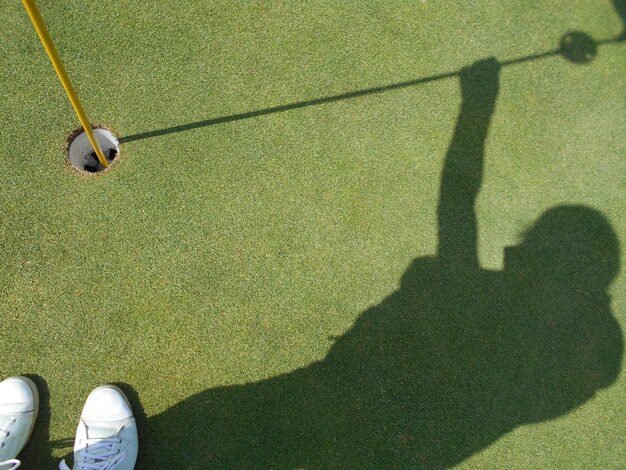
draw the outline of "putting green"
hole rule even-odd
[[[454,275],[453,297],[445,297],[440,283],[424,311],[441,313],[441,321],[381,324],[375,314],[386,310],[418,257],[421,288],[431,275],[421,263],[437,254],[440,188],[462,101],[458,77],[408,85],[424,77],[445,74],[491,56],[503,61],[554,50],[565,33],[580,30],[596,40],[616,38],[623,32],[624,2],[572,0],[565,9],[560,1],[439,2],[429,1],[300,2],[40,1],[40,8],[90,119],[113,130],[123,140],[119,160],[106,174],[80,175],[64,162],[65,139],[79,124],[20,2],[0,4],[1,89],[0,168],[0,376],[33,374],[45,393],[40,421],[23,458],[25,468],[46,468],[70,451],[83,402],[91,389],[107,381],[125,384],[140,417],[141,468],[207,468],[213,461],[234,467],[315,468],[450,466],[465,468],[624,468],[626,423],[624,361],[615,354],[601,366],[622,371],[582,400],[573,390],[588,367],[584,350],[572,350],[576,373],[560,375],[576,402],[550,415],[551,394],[527,398],[543,411],[530,420],[529,407],[516,422],[498,402],[499,390],[513,391],[513,365],[493,364],[503,375],[496,380],[468,358],[489,359],[490,351],[459,347],[458,324],[479,332],[467,319],[484,311],[502,313],[502,323],[490,318],[486,344],[513,331],[530,335],[535,323],[513,328],[507,313],[521,311],[536,319],[551,308],[533,300],[551,297],[478,278],[464,284]],[[484,163],[476,207],[479,263],[487,270],[508,273],[503,248],[521,243],[527,231],[552,208],[582,207],[604,219],[620,244],[589,275],[605,275],[616,262],[620,272],[602,292],[611,298],[569,306],[565,297],[552,300],[576,313],[591,311],[616,319],[613,346],[626,327],[626,280],[621,270],[626,239],[625,42],[602,44],[588,65],[551,57],[501,68],[496,109],[475,119],[490,127],[482,154],[480,141],[465,143]],[[468,415],[437,419],[423,406],[458,409],[465,379],[489,396],[466,395]],[[538,359],[524,342],[508,341],[506,358],[527,358],[527,368],[541,372],[553,358]],[[428,398],[415,393],[417,374],[438,387]],[[407,350],[427,359],[415,369]],[[571,299],[589,289],[572,282]],[[485,84],[477,79],[473,93],[480,97]],[[474,302],[460,318],[460,301]],[[419,330],[419,345],[406,331]],[[502,423],[472,429],[470,423]],[[474,281],[482,294],[472,297]]]

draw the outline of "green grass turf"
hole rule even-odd
[[[275,467],[363,467],[363,455],[375,466],[417,466],[423,425],[410,422],[405,435],[382,429],[345,436],[325,411],[335,397],[301,405],[316,416],[278,445],[275,440],[290,419],[306,419],[291,408],[294,396],[310,397],[317,383],[311,365],[326,358],[335,338],[349,331],[365,313],[395,291],[412,259],[436,254],[439,181],[461,102],[457,78],[206,126],[193,123],[446,73],[491,55],[503,60],[554,49],[565,32],[580,29],[598,40],[620,34],[624,26],[611,2],[586,0],[533,2],[515,0],[460,2],[411,1],[315,2],[41,1],[42,13],[92,122],[106,124],[126,140],[119,163],[107,174],[84,178],[64,165],[63,140],[79,125],[20,2],[1,2],[0,151],[0,376],[33,373],[46,380],[50,399],[24,459],[29,468],[42,468],[69,452],[83,401],[93,387],[109,381],[131,385],[144,410],[140,425],[144,468],[170,462],[171,453],[188,448],[188,468],[205,468],[213,441],[234,449],[260,426],[259,461]],[[605,216],[618,236],[622,254],[626,241],[625,208],[626,48],[623,43],[602,46],[591,65],[575,65],[557,57],[504,68],[485,152],[485,167],[477,207],[480,263],[489,270],[503,270],[503,248],[520,242],[524,231],[551,207],[576,204],[592,207]],[[489,435],[483,427],[464,437],[445,425],[437,442],[465,445],[475,437],[485,440],[426,462],[458,462],[460,468],[624,468],[626,424],[624,363],[619,379],[573,409]],[[610,307],[622,330],[626,324],[626,278],[620,274],[609,287]],[[365,412],[373,426],[406,411],[392,398]],[[351,398],[375,395],[376,379],[361,385],[355,377]],[[306,456],[308,444],[319,452],[316,460],[280,460],[294,448]],[[254,396],[270,397],[277,389],[286,396],[268,406]],[[207,421],[200,430],[189,433],[184,424],[198,425],[195,413]],[[444,351],[451,345],[432,337],[432,350]],[[401,367],[387,372],[391,379],[406,380]],[[508,355],[527,354],[519,345],[509,344]],[[427,404],[453,395],[444,387]],[[419,409],[421,396],[402,406]],[[311,441],[297,433],[310,426]],[[443,326],[459,319],[443,315]]]

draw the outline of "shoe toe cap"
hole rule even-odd
[[[26,380],[20,377],[11,377],[0,382],[0,410],[8,412],[24,412],[33,411],[35,407],[35,400],[34,391]]]
[[[132,411],[123,393],[116,387],[106,385],[97,388],[90,394],[85,404],[82,415],[86,419],[90,420],[109,421],[113,421],[122,420],[133,416]]]

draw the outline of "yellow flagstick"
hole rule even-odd
[[[78,117],[101,164],[105,169],[109,165],[94,134],[90,123],[72,85],[59,55],[54,45],[48,30],[34,0],[22,0],[24,6],[27,11],[36,30],[50,59]]]

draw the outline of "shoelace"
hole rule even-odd
[[[121,443],[121,439],[115,438],[111,439],[87,439],[87,448],[79,450],[80,459],[80,463],[77,464],[81,470],[112,470],[118,466],[126,457],[126,452],[120,452],[119,450],[113,451],[113,445]],[[63,459],[59,466],[59,470],[71,470]],[[93,461],[93,463],[82,463],[86,461]],[[96,441],[92,444],[89,444],[89,441]]]
[[[19,460],[15,459],[10,459],[12,460],[8,460],[1,462],[0,463],[0,467],[11,464],[13,466],[7,469],[2,469],[5,470],[14,470],[20,467],[21,463]]]
[[[4,440],[10,435],[9,428],[17,421],[14,419],[10,419],[6,424],[0,431],[0,448],[4,447]],[[21,464],[20,460],[14,459],[4,461],[0,462],[0,468],[6,465],[11,465],[13,466],[5,470],[14,470],[18,468]]]
[[[0,448],[4,447],[4,441],[10,434],[9,430],[11,427],[16,421],[16,419],[10,419],[0,431]]]

